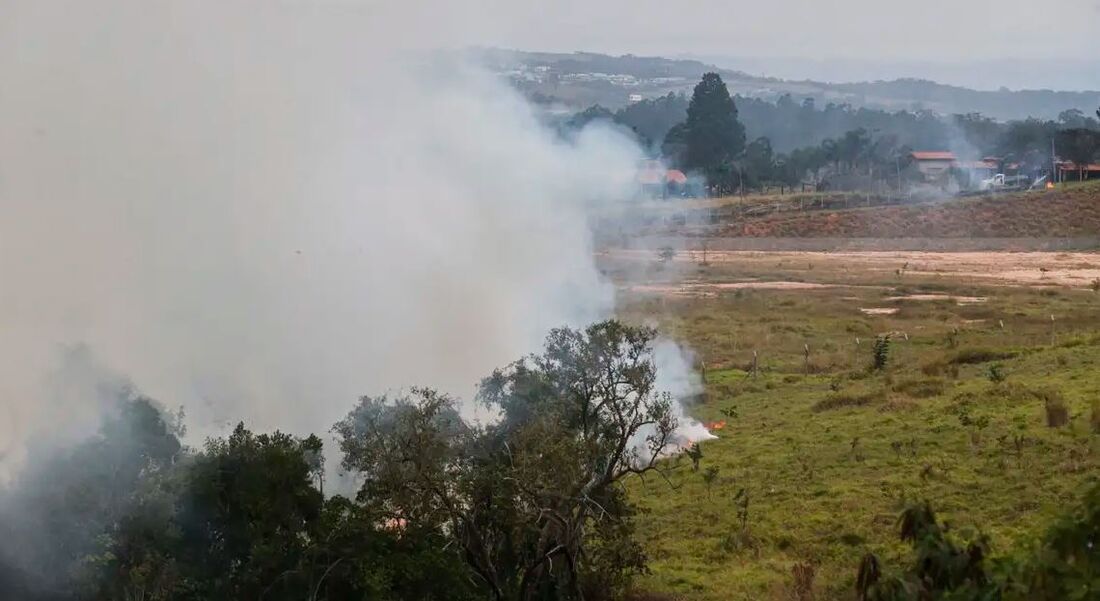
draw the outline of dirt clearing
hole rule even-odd
[[[898,277],[911,276],[930,276],[995,284],[1033,286],[1054,286],[1087,288],[1100,278],[1100,254],[1092,252],[961,252],[883,251],[829,252],[805,251],[741,251],[711,250],[706,253],[706,263],[718,266],[751,268],[756,272],[772,267],[778,270],[800,266],[808,271],[831,272],[876,273]],[[613,258],[630,261],[653,261],[655,253],[636,250],[612,251],[607,254]],[[703,253],[695,250],[679,251],[670,259],[674,263],[703,263]],[[746,287],[805,285],[805,282],[760,282],[735,284]]]

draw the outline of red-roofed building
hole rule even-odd
[[[1063,161],[1057,164],[1059,175],[1059,181],[1082,179],[1089,179],[1100,176],[1100,164],[1091,164],[1079,166],[1071,161]]]
[[[954,153],[945,151],[914,151],[911,154],[915,168],[928,180],[936,180],[942,178],[957,162],[957,158]]]
[[[914,160],[921,161],[942,161],[953,162],[957,160],[956,156],[953,152],[947,151],[913,151],[911,154]]]
[[[659,197],[664,198],[671,194],[678,195],[684,192],[684,188],[688,185],[689,179],[682,171],[674,169],[667,169],[660,160],[643,160],[639,165],[636,180],[640,187],[643,195],[655,198]]]
[[[674,169],[669,169],[666,174],[666,181],[670,184],[683,185],[687,184],[688,180],[687,176],[682,171]]]

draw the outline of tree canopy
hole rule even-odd
[[[682,163],[686,168],[712,174],[717,173],[735,159],[745,148],[745,130],[737,118],[737,109],[725,84],[717,73],[706,73],[695,87],[687,111],[687,118],[685,122],[685,137],[686,147]]]
[[[334,427],[344,466],[363,483],[354,499],[322,495],[323,444],[319,437],[253,433],[241,423],[227,437],[208,440],[199,450],[181,446],[177,421],[152,401],[120,390],[118,405],[96,436],[29,471],[0,516],[0,534],[28,542],[18,556],[0,555],[0,597],[27,600],[200,600],[215,599],[420,601],[608,599],[619,597],[647,560],[633,534],[633,508],[618,484],[624,478],[669,468],[660,461],[674,447],[671,398],[655,389],[654,330],[607,321],[580,330],[554,329],[542,351],[494,372],[481,383],[477,400],[500,417],[490,425],[467,423],[456,399],[425,388],[389,397],[366,397]]]

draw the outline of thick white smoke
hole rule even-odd
[[[324,433],[358,397],[423,383],[468,397],[479,377],[538,346],[549,327],[578,325],[610,314],[614,293],[594,268],[588,219],[592,205],[622,196],[633,175],[638,150],[615,132],[591,129],[567,145],[542,128],[524,100],[493,78],[468,66],[438,63],[408,51],[419,30],[388,11],[382,23],[370,10],[342,10],[340,4],[233,2],[65,2],[18,0],[0,6],[0,357],[0,475],[21,463],[29,437],[95,425],[95,396],[51,394],[50,371],[71,344],[85,344],[100,365],[126,376],[141,392],[186,410],[192,434],[202,437],[242,418],[255,428]]]

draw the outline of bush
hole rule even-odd
[[[927,376],[945,376],[954,379],[958,378],[959,373],[959,369],[958,365],[950,362],[942,357],[924,364],[921,368],[922,373]]]
[[[1069,413],[1067,405],[1059,395],[1056,397],[1048,397],[1045,401],[1044,405],[1047,424],[1049,427],[1056,428],[1064,426],[1069,423]]]
[[[995,385],[1002,383],[1007,377],[1002,365],[998,363],[994,363],[988,367],[987,374],[988,379]]]
[[[946,384],[944,380],[939,378],[919,378],[903,380],[893,385],[892,391],[914,398],[925,398],[934,397],[943,394],[946,388]]]
[[[829,395],[824,399],[814,404],[812,410],[816,412],[838,409],[846,407],[859,407],[884,402],[886,398],[885,390],[879,389],[863,393],[853,393],[848,391],[833,393]]]
[[[971,365],[1013,358],[1018,354],[1013,351],[998,350],[986,348],[972,348],[960,349],[951,359],[950,363],[956,365]]]
[[[873,347],[873,359],[872,368],[876,371],[880,371],[886,368],[889,359],[890,341],[890,337],[888,333],[887,335],[878,336],[875,341]]]

